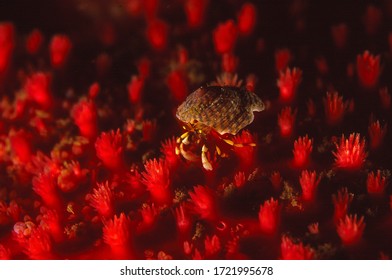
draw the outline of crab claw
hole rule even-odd
[[[197,162],[200,158],[193,153],[188,151],[184,150],[184,143],[181,143],[179,149],[177,150],[176,148],[176,153],[180,154],[188,161],[193,162]]]
[[[208,149],[204,144],[202,148],[201,159],[204,170],[205,169],[210,171],[213,170],[212,164],[209,162],[206,154],[208,150]]]

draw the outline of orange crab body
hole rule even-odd
[[[235,145],[229,136],[235,135],[242,129],[251,123],[254,118],[253,112],[258,111],[263,111],[265,107],[261,99],[255,94],[243,88],[230,86],[206,86],[198,89],[188,96],[186,100],[178,107],[176,114],[177,118],[184,124],[184,129],[187,131],[177,139],[178,146],[177,153],[182,155],[186,160],[193,161],[198,161],[200,157],[197,155],[196,150],[201,148],[201,160],[203,167],[207,170],[212,170],[213,168],[207,153],[213,148],[218,156],[222,156],[221,147],[223,142],[229,145]]]

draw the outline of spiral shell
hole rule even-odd
[[[208,86],[201,87],[189,95],[185,101],[178,107],[176,114],[177,118],[182,122],[191,124],[197,122],[205,126],[213,128],[217,132],[222,135],[228,133],[234,135],[251,123],[254,119],[253,111],[263,111],[265,106],[261,99],[255,94],[243,88],[228,86]]]

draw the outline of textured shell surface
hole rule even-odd
[[[263,102],[255,93],[248,91],[244,88],[228,86],[208,86],[201,87],[189,95],[183,103],[178,108],[176,114],[177,118],[184,123],[191,123],[196,121],[204,125],[212,128],[222,135],[228,133],[234,135],[253,121],[254,117],[253,111],[263,111],[265,107]]]

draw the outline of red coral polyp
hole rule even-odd
[[[87,196],[90,206],[96,210],[98,214],[102,217],[108,218],[112,216],[114,212],[114,197],[108,181],[107,181],[103,183],[97,183],[97,187],[93,189],[93,193],[92,194]]]
[[[313,140],[309,138],[307,134],[306,136],[302,137],[300,137],[296,140],[294,142],[293,157],[294,155],[294,165],[297,167],[303,167],[307,165],[309,163],[310,159],[310,155],[313,149]]]
[[[286,68],[285,72],[284,70],[280,72],[278,82],[277,80],[277,85],[279,89],[280,95],[280,99],[285,102],[290,102],[294,99],[299,85],[302,79],[302,70],[297,68],[289,69],[291,68]]]
[[[28,98],[38,105],[44,109],[47,109],[51,108],[53,100],[52,99],[52,95],[50,87],[51,85],[51,75],[43,72],[37,72],[27,79],[25,86],[25,89],[27,93]]]
[[[266,234],[275,234],[279,225],[280,217],[280,209],[278,201],[271,198],[270,200],[266,200],[260,207],[258,215],[259,223],[261,231]]]
[[[75,104],[71,111],[71,115],[75,123],[78,127],[81,135],[89,139],[94,139],[97,135],[98,131],[97,124],[97,110],[95,105],[92,100],[82,100],[78,102],[80,103]]]
[[[357,215],[351,216],[353,215],[346,215],[345,217],[341,219],[337,226],[337,232],[341,240],[344,245],[354,245],[358,243],[361,239],[365,228],[364,217],[362,216],[358,221]]]
[[[72,48],[72,43],[70,39],[67,35],[57,34],[52,37],[49,48],[50,52],[50,57],[51,63],[54,68],[61,68],[66,64],[67,60]]]
[[[250,35],[253,31],[257,21],[257,11],[255,6],[251,3],[248,2],[243,4],[237,16],[238,26],[238,30],[240,34],[245,35]]]
[[[237,40],[238,34],[238,29],[234,21],[232,20],[228,20],[227,22],[221,23],[214,29],[213,34],[213,41],[216,53],[222,55],[222,54],[231,52],[234,50],[235,44]]]
[[[286,108],[283,108],[278,116],[278,124],[280,131],[281,136],[284,137],[288,137],[292,135],[294,128],[295,121],[297,112],[297,110],[293,110],[289,107],[284,107]]]
[[[333,219],[335,223],[336,224],[347,215],[348,211],[348,209],[353,199],[353,194],[349,193],[347,188],[343,188],[338,191],[337,195],[333,194],[332,198],[334,206],[334,217]]]
[[[317,174],[315,171],[311,172],[307,171],[309,170],[303,170],[299,179],[302,191],[302,196],[303,200],[307,201],[311,201],[314,200],[317,189],[317,187],[319,183],[321,178]]]
[[[0,260],[10,260],[12,256],[11,253],[11,251],[3,245],[1,243],[0,245]]]
[[[147,39],[153,49],[157,51],[163,51],[167,46],[168,42],[169,28],[168,24],[164,21],[159,19],[155,19],[150,21],[147,27],[146,34]]]
[[[187,210],[186,205],[185,203],[181,203],[176,209],[175,207],[175,216],[176,220],[177,228],[180,233],[184,234],[188,233],[191,228],[192,223],[190,215]]]
[[[179,168],[181,163],[181,159],[179,155],[176,152],[177,145],[176,140],[175,138],[172,138],[168,139],[162,143],[161,151],[169,168],[169,169],[174,171],[178,169]]]
[[[374,150],[374,149],[378,149],[382,144],[384,139],[387,132],[387,124],[386,124],[383,126],[381,126],[379,121],[378,120],[374,122],[373,122],[369,125],[368,130],[370,141],[370,148]]]
[[[290,238],[287,236],[283,236],[281,240],[281,258],[284,260],[308,260],[315,259],[315,251],[309,246],[304,246],[302,242],[296,243]]]
[[[52,242],[50,238],[50,235],[46,231],[41,228],[38,227],[33,229],[30,236],[25,244],[25,253],[32,259],[44,259],[42,260],[54,258],[53,257],[52,250]]]
[[[188,85],[186,78],[184,74],[181,70],[175,70],[171,72],[170,72],[167,78],[167,85],[171,93],[173,98],[176,102],[180,103],[185,100],[185,99],[189,92]]]
[[[103,232],[103,238],[104,242],[110,246],[113,250],[117,250],[130,245],[131,231],[131,222],[129,218],[122,212],[119,216],[115,215],[112,219],[109,220],[104,223]]]
[[[172,196],[170,174],[169,169],[165,160],[161,159],[154,159],[148,160],[145,164],[145,172],[142,172],[142,182],[147,188],[151,196],[152,201],[160,205],[168,204],[172,201]]]
[[[366,161],[367,156],[367,152],[365,151],[365,147],[366,143],[365,139],[361,139],[360,134],[351,133],[347,140],[343,134],[340,140],[340,144],[336,143],[336,151],[332,153],[335,157],[335,164],[338,168],[349,169],[360,169]]]
[[[369,194],[379,194],[377,195],[383,194],[388,181],[387,182],[388,177],[380,172],[382,171],[378,169],[377,173],[371,172],[368,173],[367,180],[367,190]]]
[[[64,163],[64,167],[62,168],[58,177],[57,180],[58,187],[64,192],[70,192],[74,191],[86,180],[86,176],[88,172],[88,170],[86,169],[82,169],[79,162],[72,162],[70,163]]]
[[[45,204],[49,207],[52,207],[58,209],[58,208],[60,204],[60,199],[57,191],[57,187],[55,177],[53,176],[49,173],[41,173],[37,175],[39,176],[34,177],[32,181],[33,189],[41,198]]]
[[[132,76],[130,81],[127,86],[128,93],[128,97],[131,104],[136,104],[140,103],[143,89],[144,88],[144,84],[145,82],[143,77],[139,77],[134,75],[135,76]]]
[[[240,162],[240,166],[241,170],[245,171],[249,171],[249,169],[255,165],[257,148],[256,147],[257,140],[255,136],[251,134],[248,130],[244,130],[239,134],[238,134],[233,138],[234,146],[234,151],[237,157],[239,158]]]
[[[206,258],[217,258],[219,253],[221,249],[221,243],[219,238],[217,235],[213,235],[212,237],[207,236],[205,239],[204,243],[205,247],[205,254]]]
[[[378,82],[381,71],[380,64],[380,56],[376,56],[372,55],[369,51],[365,51],[362,55],[358,55],[357,58],[357,62],[356,66],[357,68],[357,72],[360,84],[365,88],[372,88],[376,86]]]
[[[341,123],[344,117],[346,110],[347,106],[348,105],[344,103],[342,96],[339,96],[337,92],[327,92],[326,96],[323,100],[326,119],[327,124],[332,125],[336,125]]]
[[[4,23],[0,23],[0,74],[6,70],[7,69],[12,56],[12,54],[14,47],[14,26],[12,23],[6,22]]]
[[[203,24],[205,12],[208,5],[209,0],[186,0],[184,3],[184,8],[187,20],[188,26],[192,28],[197,28],[201,26]]]
[[[119,170],[124,166],[124,161],[123,154],[124,146],[122,134],[121,134],[119,128],[115,133],[113,130],[108,133],[103,132],[97,139],[95,143],[96,152],[97,156],[103,163],[107,168],[114,171]]]
[[[200,185],[193,187],[193,191],[189,192],[190,200],[189,202],[192,204],[192,209],[200,218],[208,220],[214,220],[217,216],[216,201],[211,189]]]
[[[17,161],[24,164],[30,163],[29,162],[32,156],[32,148],[31,141],[32,135],[23,130],[18,130],[20,131],[10,131],[10,142],[13,153],[16,161]]]
[[[31,55],[33,55],[37,54],[41,47],[44,39],[41,31],[37,29],[34,29],[28,36],[26,40],[26,48],[27,52]]]

